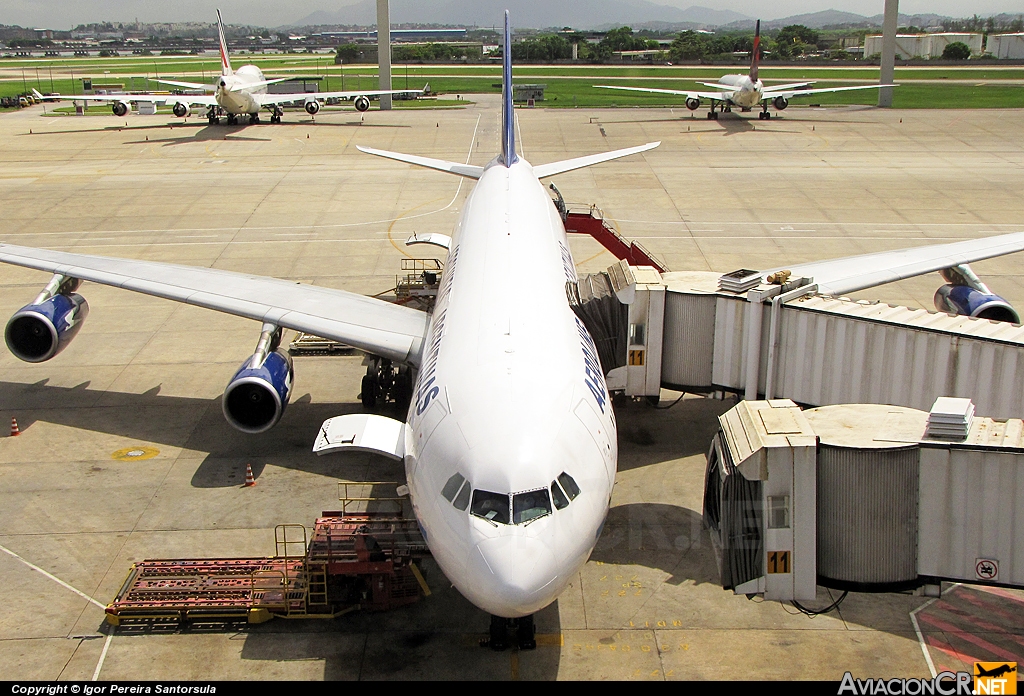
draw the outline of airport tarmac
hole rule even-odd
[[[408,679],[821,679],[928,676],[931,668],[970,669],[975,658],[1024,662],[1024,592],[963,586],[948,589],[940,601],[903,594],[851,594],[835,613],[809,618],[788,605],[747,599],[722,590],[700,517],[705,451],[727,402],[690,397],[663,411],[635,402],[619,408],[619,472],[608,523],[591,560],[559,600],[536,616],[541,643],[535,651],[495,653],[478,646],[489,618],[464,600],[430,561],[422,569],[433,594],[411,607],[379,615],[354,613],[331,621],[272,621],[241,632],[111,633],[103,623],[103,606],[115,596],[134,560],[273,555],[275,524],[305,523],[338,506],[337,480],[397,480],[402,468],[370,454],[316,457],[309,451],[323,419],[359,410],[360,357],[297,357],[293,402],[276,428],[258,437],[239,434],[224,422],[219,399],[226,382],[255,346],[261,328],[254,322],[86,283],[91,315],[76,341],[53,361],[31,366],[0,350],[0,424],[15,416],[23,433],[0,443],[0,659],[6,679]],[[289,111],[284,124],[229,127],[163,117],[44,117],[40,106],[0,116],[0,241],[101,255],[157,260],[262,274],[371,294],[393,287],[402,258],[425,255],[401,244],[413,232],[450,232],[472,182],[358,153],[356,144],[484,165],[496,153],[499,111],[495,98],[475,94],[476,104],[459,110],[324,111],[313,121]],[[568,202],[594,205],[676,271],[754,268],[1024,230],[1024,120],[1018,110],[897,110],[792,108],[767,123],[736,112],[712,122],[681,109],[519,110],[521,152],[534,164],[659,140],[652,152],[554,177]],[[1013,304],[1024,308],[1024,275],[1018,255],[972,264],[978,275]],[[0,316],[10,316],[45,285],[47,274],[5,266],[0,274]],[[940,279],[934,274],[858,295],[928,309]],[[574,237],[570,245],[581,272],[603,270],[615,260],[591,239]],[[125,461],[113,455],[123,449],[146,449],[153,456]],[[247,462],[253,466],[258,485],[242,488]],[[831,600],[822,588],[818,607]]]

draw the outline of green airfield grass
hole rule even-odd
[[[599,89],[593,85],[603,83],[678,90],[714,91],[697,83],[715,80],[725,73],[742,72],[745,66],[527,66],[516,67],[517,82],[538,81],[547,85],[545,101],[537,106],[553,108],[589,107],[682,106],[683,97]],[[153,77],[201,82],[217,74],[217,64],[208,57],[125,57],[117,58],[33,61],[0,59],[0,71],[7,68],[6,79],[0,79],[0,96],[15,96],[30,88],[69,95],[81,90],[81,77],[91,75],[94,81],[123,84],[127,90],[162,90]],[[1001,68],[987,64],[967,67],[897,68],[895,80],[922,80],[905,83],[894,90],[894,108],[1024,108],[1024,86],[998,82],[1005,80],[1024,80],[1024,67]],[[393,88],[419,89],[428,82],[434,92],[450,95],[499,92],[500,66],[395,64],[393,71]],[[320,85],[323,90],[369,90],[377,87],[376,65],[334,66],[330,56],[236,56],[235,63],[254,62],[271,77],[310,72],[329,77]],[[767,84],[817,79],[816,87],[853,86],[848,80],[863,80],[865,85],[878,79],[878,67],[767,66],[760,73]],[[877,104],[875,89],[795,97],[791,104]],[[408,109],[458,105],[433,102],[428,106],[414,102],[407,105]],[[24,68],[24,79],[18,79],[17,68]],[[69,79],[72,68],[76,79]]]
[[[214,56],[123,56],[108,58],[45,59],[0,59],[0,70],[24,71],[26,80],[31,83],[48,82],[50,69],[64,73],[72,69],[81,75],[101,79],[106,70],[111,75],[161,76],[166,77],[179,73],[206,73],[208,80],[219,74],[219,62]],[[730,73],[745,72],[745,63],[731,65],[659,65],[516,65],[515,76],[578,77],[688,78],[709,79]],[[298,68],[330,75],[332,81],[343,72],[347,75],[376,76],[377,68],[374,64],[334,65],[332,55],[235,55],[232,62],[237,66],[251,62],[266,71],[292,71]],[[915,80],[965,79],[970,80],[1024,79],[1024,67],[1014,66],[1002,67],[995,63],[985,62],[963,66],[915,67],[896,67],[896,79]],[[775,65],[762,63],[761,78],[786,80],[813,79],[845,79],[878,80],[878,66]],[[393,79],[424,75],[479,76],[500,76],[500,65],[416,64],[395,63],[393,67]]]

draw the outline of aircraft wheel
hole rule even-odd
[[[361,382],[361,392],[360,396],[361,402],[364,408],[371,409],[376,407],[379,387],[375,378],[370,375],[364,375]]]
[[[707,114],[707,118],[710,120],[713,120],[717,118],[717,114],[713,111],[709,111]]]
[[[250,123],[251,123],[255,124],[260,122],[260,118],[258,113],[252,113],[254,114],[250,114]]]

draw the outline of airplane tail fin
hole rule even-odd
[[[225,76],[233,74],[233,71],[230,62],[220,9],[217,9],[217,23],[220,46],[220,51],[222,66],[222,75]]]
[[[514,129],[515,129],[512,80],[512,48],[509,10],[505,10],[505,23],[503,55],[502,104],[502,119],[501,162],[507,167],[511,167],[517,160],[515,145]]]
[[[758,19],[755,26],[755,34],[753,42],[753,46],[749,76],[752,82],[756,82],[758,79],[758,69],[760,53],[760,20]]]

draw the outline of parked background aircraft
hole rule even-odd
[[[258,123],[261,110],[269,109],[271,123],[280,123],[283,115],[282,104],[301,101],[306,112],[312,116],[319,112],[323,101],[329,99],[351,99],[355,108],[362,113],[369,109],[371,97],[387,94],[412,94],[420,90],[372,90],[271,94],[267,92],[267,85],[286,81],[292,78],[266,79],[259,67],[248,63],[233,71],[230,61],[220,10],[217,9],[217,20],[222,68],[221,76],[212,84],[205,84],[163,79],[155,81],[174,86],[207,93],[200,95],[182,95],[147,93],[73,96],[72,100],[111,103],[113,113],[118,116],[125,116],[131,110],[131,102],[150,103],[159,106],[171,104],[175,116],[187,118],[195,107],[205,108],[205,115],[211,124],[218,124],[220,112],[225,113],[228,125],[236,124],[239,116],[247,115],[250,123]],[[46,97],[33,90],[38,99],[62,99],[60,95]]]
[[[698,109],[702,100],[710,101],[709,119],[718,119],[716,107],[723,111],[730,111],[735,106],[747,112],[760,104],[762,111],[758,114],[759,119],[771,119],[771,113],[768,109],[770,104],[780,111],[786,109],[791,98],[813,94],[893,87],[897,85],[866,85],[830,88],[808,89],[814,83],[809,81],[779,85],[765,86],[757,75],[760,53],[760,19],[756,24],[749,74],[727,74],[714,83],[699,83],[720,91],[708,92],[602,85],[594,86],[601,88],[685,96],[685,106],[692,111]]]
[[[509,32],[506,21],[500,154],[484,167],[366,148],[369,153],[477,180],[451,237],[432,240],[449,250],[433,314],[338,290],[214,269],[70,253],[0,244],[0,261],[55,274],[37,297],[13,315],[5,330],[6,344],[19,359],[39,363],[58,355],[81,329],[89,308],[78,291],[82,281],[101,283],[253,319],[263,325],[256,349],[229,381],[222,402],[227,421],[244,432],[265,432],[278,422],[291,396],[292,362],[279,346],[283,328],[299,330],[350,344],[386,362],[388,371],[403,367],[417,371],[411,402],[404,423],[367,413],[336,417],[324,423],[313,449],[319,453],[367,448],[404,462],[412,505],[437,562],[456,587],[477,606],[492,614],[492,648],[507,642],[508,619],[516,618],[516,639],[526,648],[532,641],[532,613],[553,601],[589,558],[609,508],[618,455],[615,419],[594,342],[568,302],[565,286],[578,281],[563,222],[539,179],[654,148],[657,143],[535,166],[516,154]],[[830,292],[847,292],[1024,249],[1024,232],[992,238],[909,249],[792,267]],[[970,288],[960,313],[971,313],[979,289]],[[515,276],[520,289],[514,298],[508,292],[507,278]],[[362,437],[372,430],[379,436],[372,447]]]

